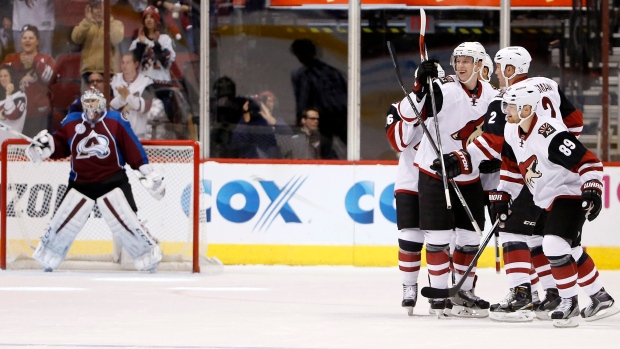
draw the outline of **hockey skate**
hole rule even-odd
[[[620,308],[614,306],[615,302],[613,298],[606,292],[604,288],[601,288],[598,292],[590,297],[592,301],[587,307],[581,310],[581,317],[589,322],[599,320],[616,314],[620,312]]]
[[[511,289],[506,298],[497,304],[491,305],[489,315],[492,320],[503,322],[531,322],[534,318],[532,296],[530,284],[523,284]]]
[[[563,328],[575,327],[579,326],[579,312],[578,297],[574,296],[569,298],[561,298],[561,302],[553,312],[551,312],[551,318],[553,322],[554,327]]]
[[[489,316],[489,311],[488,311],[490,304],[486,301],[475,295],[474,290],[464,290],[460,289],[456,296],[451,299],[453,307],[452,310],[451,315],[458,317],[473,318],[483,318]]]
[[[538,306],[534,308],[534,312],[538,320],[549,321],[551,320],[550,313],[557,308],[561,301],[557,288],[548,288],[546,291],[545,298],[540,302]]]
[[[416,304],[417,300],[417,293],[418,287],[417,283],[414,285],[403,285],[403,299],[401,304],[403,308],[406,308],[409,316],[413,316],[413,310]]]

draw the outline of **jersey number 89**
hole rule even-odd
[[[565,156],[570,156],[572,152],[572,150],[574,150],[576,146],[575,145],[572,141],[568,139],[564,139],[563,142],[563,144],[559,146],[560,153],[561,151]]]

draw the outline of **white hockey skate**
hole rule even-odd
[[[403,285],[403,298],[401,306],[406,309],[409,316],[413,316],[413,311],[417,301],[417,295],[418,285],[417,283],[414,285]]]
[[[551,318],[553,322],[553,326],[559,328],[567,328],[578,327],[580,321],[579,312],[578,297],[574,296],[569,298],[562,298],[561,302],[555,310],[551,314]]]

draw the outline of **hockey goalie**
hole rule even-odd
[[[59,129],[50,135],[45,129],[36,135],[25,153],[32,162],[39,163],[47,158],[60,159],[70,156],[71,168],[66,194],[44,233],[33,255],[46,271],[56,270],[65,258],[74,240],[83,227],[96,203],[116,242],[120,243],[131,257],[137,270],[155,271],[162,258],[162,251],[157,241],[149,232],[137,216],[137,209],[130,184],[124,167],[126,163],[138,174],[140,181],[157,201],[165,195],[165,185],[162,175],[152,169],[145,151],[127,120],[126,121],[118,111],[107,111],[105,96],[98,90],[92,88],[84,92],[81,99],[84,113],[72,112],[63,120]]]

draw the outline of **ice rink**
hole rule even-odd
[[[550,322],[538,321],[516,324],[494,322],[488,319],[438,319],[428,314],[428,303],[421,297],[412,318],[400,306],[402,288],[398,268],[250,266],[225,266],[223,272],[197,274],[161,272],[156,274],[121,272],[56,271],[52,273],[37,271],[0,271],[0,348],[199,348],[222,349],[347,348],[487,348],[491,349],[528,348],[561,349],[578,348],[620,348],[620,315],[589,323],[582,322],[577,329],[555,329]],[[502,299],[507,292],[504,275],[496,275],[493,269],[480,269],[477,294],[493,303]],[[607,290],[620,300],[620,272],[602,271],[601,275]],[[580,304],[583,309],[588,303],[588,298],[580,293]],[[426,285],[426,269],[420,273],[421,284]]]

